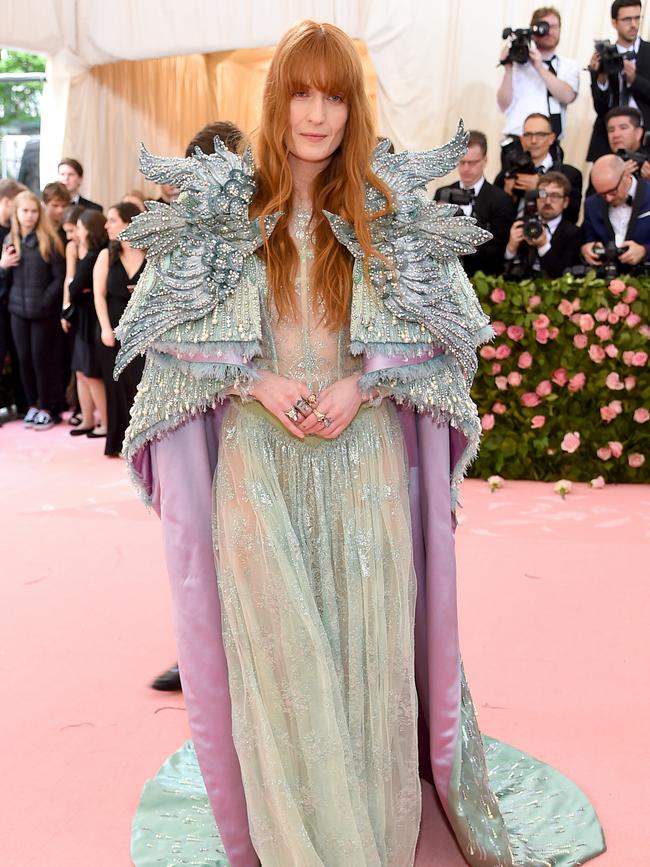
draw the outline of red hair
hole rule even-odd
[[[391,210],[390,190],[370,169],[370,158],[377,141],[371,109],[365,90],[362,65],[352,40],[340,29],[330,24],[303,21],[287,32],[276,48],[265,84],[261,124],[256,136],[255,155],[257,191],[251,207],[251,216],[263,216],[280,211],[284,212],[270,237],[266,237],[262,252],[267,268],[267,277],[279,315],[286,320],[296,313],[294,288],[298,269],[298,253],[288,231],[292,212],[293,181],[285,138],[289,123],[290,102],[293,93],[312,87],[324,93],[340,95],[349,109],[343,140],[327,166],[314,180],[312,190],[313,221],[311,225],[315,246],[315,253],[310,279],[324,305],[326,322],[331,329],[341,328],[348,320],[352,286],[352,256],[338,243],[322,211],[327,210],[338,215],[352,225],[365,255],[366,272],[370,255],[383,258],[371,245],[370,222]],[[370,184],[383,194],[386,206],[372,215],[365,211],[365,184]]]

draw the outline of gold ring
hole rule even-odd
[[[316,409],[313,409],[313,413],[319,422],[323,422],[323,420],[327,418],[325,414]]]
[[[318,399],[316,395],[312,393],[308,396],[307,400],[308,402],[312,407],[316,405]]]
[[[284,413],[290,420],[296,424],[298,424],[300,420],[297,410],[293,406]]]

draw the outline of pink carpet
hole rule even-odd
[[[143,782],[188,735],[182,696],[154,693],[146,684],[175,657],[158,521],[136,498],[126,478],[123,461],[103,458],[103,441],[69,438],[67,425],[36,434],[16,422],[0,428],[0,526],[2,530],[1,676],[4,696],[2,718],[2,862],[13,867],[129,867],[129,828]],[[483,729],[555,765],[582,785],[594,802],[604,826],[609,852],[593,863],[613,867],[648,867],[650,847],[650,825],[644,815],[650,800],[650,774],[646,730],[649,722],[647,613],[650,594],[650,487],[617,486],[595,491],[579,484],[564,502],[547,484],[514,482],[492,495],[482,481],[466,482],[459,536],[461,636],[466,669]],[[463,867],[463,860],[427,814],[416,867]]]

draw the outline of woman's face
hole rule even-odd
[[[128,224],[121,219],[117,210],[113,208],[109,208],[105,225],[105,227],[110,241],[116,240],[117,236]]]
[[[348,116],[348,107],[340,95],[324,93],[312,87],[293,94],[290,101],[289,124],[285,140],[289,151],[296,159],[310,163],[321,163],[329,160],[342,141]]]
[[[83,244],[87,242],[88,236],[88,230],[81,221],[78,221],[76,225],[76,239],[79,243]]]
[[[19,225],[22,233],[26,234],[35,229],[39,221],[40,215],[40,205],[34,201],[28,199],[17,207],[16,214]]]
[[[76,224],[69,222],[64,222],[63,227],[67,241],[77,241],[76,230]]]

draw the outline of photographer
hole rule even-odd
[[[492,239],[478,247],[475,253],[462,257],[463,267],[470,278],[478,271],[491,275],[497,275],[501,273],[504,252],[511,224],[514,217],[513,202],[504,192],[486,181],[484,174],[487,162],[487,138],[481,131],[470,131],[467,152],[457,165],[461,181],[436,190],[435,197],[436,201],[450,202],[458,205],[466,216],[474,216],[479,226],[491,232]]]
[[[526,51],[526,36],[522,50],[520,37],[508,42],[501,52],[500,62],[504,65],[503,79],[497,93],[498,108],[506,115],[502,137],[502,167],[506,167],[509,155],[520,150],[519,137],[522,133],[524,120],[532,113],[539,113],[550,118],[551,127],[559,141],[566,131],[566,106],[575,100],[579,89],[580,69],[576,61],[557,56],[555,51],[560,39],[561,19],[560,14],[553,6],[536,9],[531,18],[531,28],[540,30],[532,35],[532,41]],[[515,46],[515,58],[511,52]],[[521,62],[527,54],[527,59]]]
[[[551,172],[539,177],[537,189],[528,191],[525,197],[525,210],[530,212],[522,219],[517,220],[512,226],[505,254],[504,272],[515,280],[542,274],[551,279],[559,278],[565,270],[579,263],[581,232],[564,214],[569,204],[570,185],[565,175],[558,172]]]
[[[615,264],[619,272],[624,273],[633,270],[643,270],[650,247],[650,184],[641,179],[637,180],[630,172],[621,158],[612,154],[601,156],[595,163],[592,170],[592,183],[596,193],[586,199],[581,253],[588,264],[597,268],[607,263]]]
[[[565,175],[570,185],[569,204],[565,217],[576,224],[579,215],[582,192],[582,173],[573,166],[554,160],[550,150],[555,140],[555,136],[549,118],[542,114],[534,113],[525,118],[521,139],[523,150],[519,155],[510,155],[506,171],[499,172],[493,183],[511,196],[515,204],[517,216],[521,216],[523,212],[523,194],[528,190],[536,190],[539,177],[549,171],[560,172]]]
[[[609,146],[611,152],[621,156],[630,172],[645,180],[650,180],[650,165],[649,156],[643,143],[645,130],[643,126],[640,112],[635,108],[628,106],[622,106],[610,110],[607,114],[605,119]]]
[[[650,128],[650,44],[639,37],[641,14],[641,3],[630,0],[615,0],[611,7],[612,25],[617,33],[617,40],[614,46],[604,42],[600,44],[600,51],[596,50],[590,60],[591,90],[596,117],[587,155],[587,161],[593,161],[608,152],[606,117],[608,111],[617,106],[630,106],[639,109],[645,128]]]

